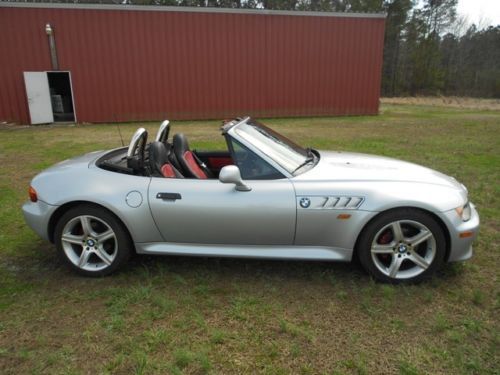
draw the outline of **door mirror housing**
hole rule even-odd
[[[238,167],[234,165],[224,166],[220,171],[219,176],[219,181],[223,183],[232,183],[236,185],[235,188],[239,191],[250,191],[251,188],[244,184]]]

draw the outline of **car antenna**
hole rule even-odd
[[[115,124],[117,125],[117,127],[119,134],[122,146],[122,147],[124,146],[124,142],[122,136],[119,123]]]

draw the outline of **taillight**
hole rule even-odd
[[[31,186],[29,188],[29,197],[32,202],[37,202],[38,199],[36,190]]]

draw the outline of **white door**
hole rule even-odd
[[[24,72],[24,78],[26,89],[31,122],[31,124],[35,124],[50,123],[54,122],[48,79],[46,72]]]

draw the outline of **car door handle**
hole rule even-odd
[[[178,200],[182,199],[182,198],[181,194],[177,193],[162,192],[158,192],[156,196],[157,199],[168,200]]]

